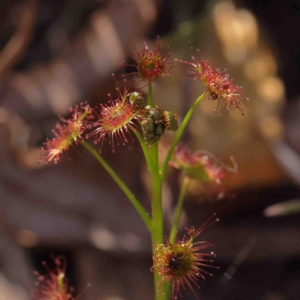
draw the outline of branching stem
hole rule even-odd
[[[175,210],[174,215],[173,223],[171,229],[169,238],[170,242],[170,243],[174,243],[174,242],[178,228],[179,223],[182,210],[183,206],[184,198],[190,181],[188,177],[185,177],[182,183],[179,196],[178,199]]]
[[[200,102],[202,101],[206,94],[206,92],[204,93],[198,97],[192,106],[187,113],[185,117],[182,122],[182,123],[177,131],[171,146],[168,152],[164,162],[161,169],[160,173],[163,179],[165,178],[169,163],[169,162],[178,143],[194,112]]]
[[[112,178],[117,184],[127,197],[135,208],[143,220],[147,228],[150,232],[151,234],[152,230],[152,223],[151,219],[148,214],[144,208],[135,196],[126,185],[115,172],[109,165],[95,149],[86,142],[81,142],[81,143],[96,159],[109,174]]]

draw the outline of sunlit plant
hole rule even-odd
[[[162,110],[154,100],[152,93],[152,81],[172,75],[174,61],[171,61],[171,54],[162,55],[159,47],[151,51],[146,44],[132,56],[136,70],[133,74],[134,78],[145,83],[148,87],[147,96],[136,90],[132,91],[128,89],[124,78],[124,87],[122,91],[113,75],[117,86],[116,91],[116,99],[111,93],[107,103],[91,109],[86,103],[72,110],[72,116],[68,119],[60,118],[60,122],[53,131],[54,138],[46,141],[42,149],[42,161],[46,163],[59,161],[62,154],[71,148],[80,144],[89,151],[108,173],[124,193],[141,217],[151,236],[153,244],[153,265],[151,269],[154,274],[155,300],[170,299],[175,299],[184,292],[190,290],[197,297],[195,289],[198,285],[198,279],[212,273],[208,269],[218,268],[212,264],[215,254],[206,250],[214,245],[205,241],[195,241],[204,229],[218,220],[215,215],[211,218],[199,229],[190,228],[185,236],[181,240],[177,234],[178,226],[184,199],[190,180],[220,183],[227,171],[236,172],[236,164],[233,159],[233,167],[226,166],[211,154],[205,151],[197,151],[193,153],[186,145],[178,145],[183,133],[200,102],[206,99],[217,101],[217,107],[222,106],[229,111],[236,108],[243,114],[243,89],[233,83],[228,74],[219,70],[210,64],[208,60],[192,57],[192,61],[174,60],[187,66],[187,74],[205,85],[206,91],[195,100],[179,125],[176,112]],[[104,143],[110,144],[113,152],[117,152],[116,147],[126,145],[135,136],[139,142],[146,161],[151,181],[151,213],[147,212],[140,202],[123,181],[109,165],[101,154],[101,150]],[[183,177],[182,184],[174,212],[173,222],[167,239],[165,236],[162,199],[162,185],[165,179],[169,165],[182,171]],[[158,145],[162,136],[168,131],[176,132],[175,136],[164,157],[159,158]],[[57,288],[60,276],[64,280],[63,273],[57,273],[51,281],[51,292]],[[48,292],[43,295],[43,300],[62,299],[72,299],[72,297],[51,298]],[[63,293],[68,294],[65,285],[61,284]],[[93,140],[92,145],[86,140]]]

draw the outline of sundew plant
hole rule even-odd
[[[213,263],[214,253],[210,251],[213,246],[210,242],[198,240],[203,230],[219,220],[214,215],[210,218],[199,228],[188,228],[186,233],[182,238],[177,234],[178,226],[184,199],[190,180],[196,180],[204,182],[220,182],[225,175],[227,171],[236,172],[236,165],[234,161],[233,167],[228,167],[211,154],[204,150],[192,152],[187,145],[179,144],[181,138],[200,101],[216,101],[216,111],[222,107],[229,111],[235,108],[243,114],[242,100],[244,95],[241,87],[234,84],[227,73],[220,71],[206,59],[201,59],[199,51],[195,51],[195,55],[188,61],[177,59],[173,60],[171,54],[162,54],[160,47],[150,50],[146,43],[141,50],[136,49],[132,56],[135,71],[132,75],[137,80],[144,82],[149,91],[146,95],[138,90],[132,90],[127,87],[125,74],[123,79],[124,83],[121,89],[113,74],[116,85],[116,98],[109,94],[107,103],[93,108],[85,103],[71,109],[71,117],[67,119],[61,117],[53,132],[54,137],[45,142],[42,149],[41,159],[44,163],[59,162],[63,154],[73,147],[82,146],[92,155],[107,172],[124,193],[142,219],[152,238],[153,265],[151,269],[154,275],[154,291],[156,300],[169,299],[176,299],[187,292],[192,292],[197,299],[198,281],[207,275],[211,275],[216,267]],[[143,152],[151,181],[151,212],[147,211],[125,183],[110,166],[102,155],[101,150],[105,143],[110,144],[114,153],[118,155],[118,147],[131,142],[133,134],[137,138]],[[206,87],[205,92],[194,101],[179,125],[177,112],[162,110],[156,101],[152,91],[152,81],[161,80],[167,76],[172,76],[174,64],[184,64],[186,68],[185,74]],[[162,185],[165,179],[169,167],[177,168],[182,171],[183,177],[182,184],[174,210],[173,223],[167,238],[165,236],[162,200]],[[43,286],[42,298],[35,298],[44,300],[61,299],[73,299],[65,283],[65,276],[58,262],[58,271],[51,273],[48,284]],[[167,150],[165,157],[159,157],[158,145],[161,137],[168,131],[174,131],[175,135]],[[121,62],[121,67],[126,63]],[[51,297],[55,294],[56,298]]]

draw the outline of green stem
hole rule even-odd
[[[148,85],[148,105],[153,106],[153,102],[152,91],[152,84],[151,81]]]
[[[178,199],[174,214],[174,218],[169,237],[170,243],[174,243],[175,237],[177,232],[181,214],[183,206],[184,198],[190,181],[188,177],[185,177],[182,183],[179,196]]]
[[[155,248],[155,243],[158,244],[163,242],[163,219],[162,196],[162,180],[158,172],[156,172],[151,174],[152,186],[152,234],[153,252]],[[163,300],[164,298],[162,292],[158,291],[159,285],[161,281],[161,278],[158,273],[158,269],[154,269],[155,296],[155,300]]]
[[[115,172],[102,157],[94,148],[87,143],[85,142],[81,142],[81,143],[97,160],[102,166],[109,174],[118,185],[133,205],[143,220],[147,228],[150,232],[151,233],[152,232],[152,228],[151,219],[148,214],[135,196],[126,185]]]
[[[148,151],[150,158],[151,166],[146,158],[148,165],[148,170],[150,171],[151,183],[151,188],[152,196],[151,194],[152,212],[152,233],[153,253],[155,249],[155,244],[162,243],[163,241],[163,234],[164,230],[162,200],[162,179],[159,172],[158,142],[153,143],[155,144],[150,145]],[[154,269],[155,299],[158,300],[165,300],[162,292],[158,291],[161,278],[158,273],[158,269]],[[150,82],[148,85],[148,105],[153,106],[152,91],[152,85]]]
[[[146,160],[148,168],[148,169],[151,173],[153,171],[155,167],[149,152],[149,150],[142,136],[138,130],[133,130],[134,133],[138,139],[144,154],[144,156]]]
[[[152,172],[151,176],[152,182],[152,235],[154,238],[154,242],[158,243],[162,243],[163,241],[163,217],[162,196],[162,181],[158,173],[154,174]]]
[[[189,121],[198,105],[204,97],[206,95],[206,91],[205,93],[198,97],[192,106],[187,113],[180,126],[176,133],[175,137],[169,150],[166,157],[160,172],[162,178],[165,178],[169,162],[178,143]]]

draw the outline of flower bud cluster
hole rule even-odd
[[[167,130],[176,131],[178,127],[177,119],[177,115],[172,112],[168,111],[162,111],[158,106],[152,107],[148,105],[145,108],[143,112],[143,118],[140,122],[143,134],[144,139],[147,144],[152,144],[159,140],[162,134]]]

